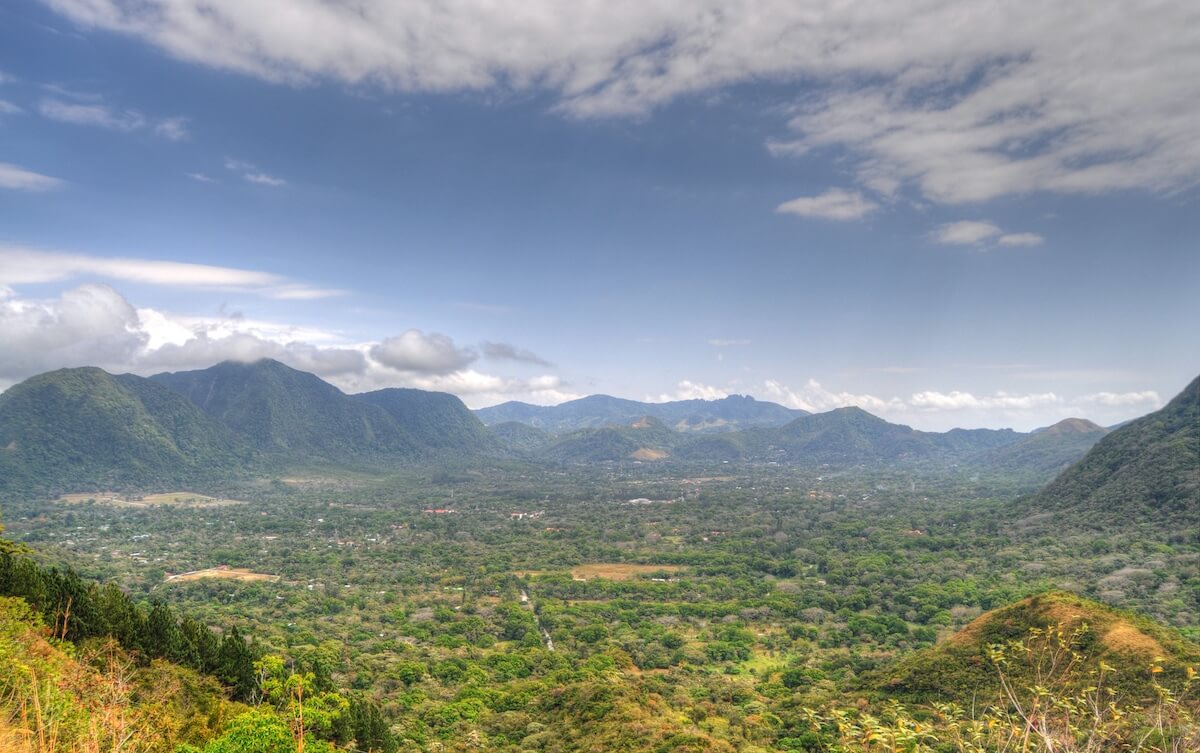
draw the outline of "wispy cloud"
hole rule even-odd
[[[133,131],[146,126],[146,119],[139,112],[131,110],[118,111],[101,104],[81,104],[52,99],[43,99],[39,105],[39,113],[44,117],[57,121],[79,125],[85,125],[120,131]]]
[[[196,181],[206,183],[214,183],[218,182],[216,179],[201,172],[189,172],[184,175]]]
[[[986,0],[932,0],[915,6],[886,0],[821,5],[818,23],[809,3],[752,4],[718,0],[695,3],[562,3],[555,0],[526,0],[521,13],[487,0],[463,0],[450,9],[435,0],[360,0],[352,12],[328,3],[305,0],[291,4],[286,26],[268,13],[248,13],[242,0],[54,0],[53,8],[80,24],[139,37],[182,59],[289,84],[322,79],[408,91],[547,89],[558,99],[556,109],[577,118],[640,115],[680,97],[751,81],[805,81],[805,93],[787,132],[775,141],[776,153],[804,154],[823,149],[837,150],[869,190],[886,193],[912,189],[930,201],[959,204],[1036,191],[1087,193],[1135,188],[1171,192],[1200,182],[1200,151],[1195,150],[1195,123],[1200,121],[1200,46],[1195,45],[1196,11],[1192,3],[1102,4],[1086,0],[990,2]]]
[[[171,141],[181,141],[188,139],[187,119],[179,116],[156,120],[148,118],[139,111],[130,109],[118,109],[102,103],[99,99],[69,102],[61,99],[45,98],[38,104],[38,112],[44,117],[56,121],[123,132],[130,132],[149,129],[157,135]]]
[[[47,251],[9,246],[0,246],[0,284],[8,286],[62,281],[83,277],[94,277],[153,285],[234,291],[281,299],[307,299],[329,297],[344,292],[307,286],[272,273],[228,267],[138,258],[102,257],[83,254]]]
[[[225,157],[224,164],[226,169],[240,174],[243,180],[252,183],[272,187],[281,187],[287,185],[287,180],[274,176],[260,170],[254,163],[239,159]]]
[[[45,191],[60,187],[65,184],[61,179],[31,171],[13,164],[0,162],[0,188],[13,190],[30,191]]]
[[[859,192],[833,188],[819,195],[808,197],[800,197],[780,204],[776,209],[777,213],[840,221],[845,221],[859,219],[877,210],[879,205],[875,202],[866,198]]]
[[[0,116],[20,114],[24,112],[23,108],[7,100],[0,99]]]

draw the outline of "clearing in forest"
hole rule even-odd
[[[79,504],[91,501],[109,506],[138,508],[162,505],[196,508],[216,507],[245,504],[243,501],[213,497],[192,492],[181,491],[149,494],[126,494],[111,492],[96,492],[69,494],[63,496],[59,501],[68,504]]]
[[[629,580],[640,576],[658,573],[676,573],[683,569],[679,566],[671,565],[608,563],[593,563],[581,565],[571,568],[571,573],[573,577],[583,580],[597,579],[618,580]]]
[[[191,581],[209,578],[227,579],[248,582],[261,581],[276,582],[280,580],[280,576],[255,572],[245,568],[233,568],[223,565],[221,566],[172,575],[168,575],[165,579],[166,582],[181,581]]]

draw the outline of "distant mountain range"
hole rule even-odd
[[[1079,458],[1107,431],[1081,419],[1068,419],[1052,427],[1027,434],[1010,430],[956,429],[944,433],[919,431],[903,425],[890,423],[859,408],[849,407],[818,414],[804,414],[778,426],[761,426],[723,432],[683,432],[672,429],[657,418],[645,416],[623,423],[556,434],[511,420],[493,427],[495,437],[513,450],[536,458],[558,462],[585,463],[613,461],[770,462],[793,464],[849,464],[929,460],[970,465],[985,470],[1028,473],[1043,481]]]
[[[475,411],[476,415],[488,426],[509,422],[519,422],[557,435],[585,429],[627,425],[646,417],[653,418],[675,431],[686,433],[718,433],[752,427],[768,427],[781,426],[809,412],[735,394],[718,400],[703,400],[699,399],[654,403],[630,400],[603,395],[593,395],[553,406],[541,406],[512,401]]]
[[[164,486],[314,463],[366,467],[439,460],[495,461],[503,458],[550,464],[634,463],[773,463],[795,465],[842,465],[918,462],[955,466],[974,471],[1021,475],[1032,484],[1049,479],[1100,442],[1088,457],[1102,457],[1062,475],[1046,493],[1055,505],[1084,504],[1094,497],[1110,500],[1145,490],[1159,500],[1196,490],[1195,445],[1196,384],[1162,411],[1111,431],[1077,418],[1029,433],[986,429],[925,432],[887,421],[853,406],[814,415],[746,397],[655,404],[595,396],[548,408],[512,402],[473,413],[455,396],[409,389],[387,389],[350,396],[313,375],[268,359],[250,363],[225,362],[206,369],[151,376],[112,375],[95,368],[65,369],[36,376],[0,394],[0,489],[89,489]]]

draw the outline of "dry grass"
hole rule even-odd
[[[162,505],[167,505],[190,508],[206,508],[245,504],[243,501],[212,497],[192,492],[182,491],[140,495],[130,495],[107,492],[80,493],[64,495],[59,501],[68,504],[80,504],[92,501],[99,504],[125,508],[144,508]]]
[[[1103,642],[1106,647],[1114,651],[1143,654],[1151,657],[1166,653],[1163,647],[1157,640],[1131,625],[1123,622],[1117,622],[1108,629],[1103,636]]]
[[[594,563],[577,566],[571,569],[572,576],[584,580],[596,579],[617,580],[630,580],[640,576],[658,573],[678,573],[683,568],[673,565],[653,565],[614,563]]]
[[[643,447],[631,453],[630,457],[637,460],[648,461],[653,461],[665,459],[670,455],[666,452],[658,449]]]
[[[231,568],[227,566],[220,566],[174,575],[169,575],[165,578],[165,582],[192,581],[210,578],[226,579],[244,582],[276,582],[280,580],[280,576],[255,572],[245,568]]]

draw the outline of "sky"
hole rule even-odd
[[[1200,4],[1179,2],[870,0],[849,4],[800,0],[512,0],[290,0],[13,0],[0,6],[0,390],[47,369],[84,365],[143,375],[271,356],[354,392],[399,385],[454,392],[474,408],[514,399],[548,405],[595,392],[651,401],[744,394],[818,412],[851,404],[915,428],[1010,427],[1025,430],[1077,415],[1108,425],[1160,408],[1200,371]]]

